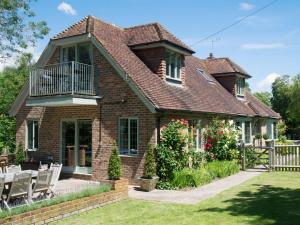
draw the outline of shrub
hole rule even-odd
[[[189,154],[193,169],[194,168],[200,168],[200,166],[204,163],[206,158],[206,154],[202,152],[198,151],[195,150],[195,149],[191,149],[187,152],[189,152]]]
[[[183,120],[177,120],[175,121],[171,121],[167,126],[162,132],[160,143],[157,147],[156,151],[157,173],[161,181],[165,181],[168,182],[172,180],[174,175],[174,172],[183,169],[188,163],[188,154],[185,150],[187,143],[187,136],[183,134],[182,130],[187,128],[187,121]]]
[[[16,155],[15,156],[15,160],[16,164],[20,164],[24,162],[26,157],[25,154],[24,148],[22,143],[19,143],[17,147]]]
[[[108,175],[110,180],[116,180],[120,179],[121,173],[121,161],[118,152],[118,148],[116,144],[114,144],[111,155],[109,159],[108,171]]]
[[[157,185],[156,186],[157,189],[166,190],[173,190],[177,189],[171,182],[165,181],[160,181],[162,180],[158,181]]]
[[[228,121],[222,120],[215,118],[204,131],[205,147],[205,151],[208,151],[207,158],[208,161],[219,160],[230,160],[237,159],[239,155],[237,144],[238,132],[234,125],[229,123]]]
[[[156,165],[154,155],[154,151],[153,147],[149,144],[147,150],[145,160],[144,170],[143,174],[143,178],[145,178],[150,179],[156,175]]]
[[[213,178],[222,178],[236,173],[240,170],[239,166],[236,161],[215,161],[206,164],[205,167],[210,174]]]
[[[174,186],[181,189],[181,188],[192,187],[197,187],[204,184],[209,183],[212,179],[212,178],[205,168],[197,169],[193,169],[185,168],[184,170],[178,171],[174,173],[174,179],[172,183],[173,185]]]
[[[245,147],[245,163],[246,168],[252,168],[254,167],[256,163],[258,158],[257,157],[256,151],[254,147],[252,146],[249,146]]]

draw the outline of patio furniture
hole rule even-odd
[[[14,173],[21,172],[21,166],[19,165],[10,165],[12,166],[7,166],[6,169],[6,173]]]
[[[62,164],[55,164],[51,163],[50,168],[53,172],[51,179],[50,186],[49,190],[51,195],[53,196],[54,195],[54,191],[56,186],[58,182],[62,167]]]
[[[11,187],[7,196],[5,200],[3,201],[5,206],[8,210],[11,210],[11,207],[9,205],[10,202],[17,199],[23,199],[27,205],[28,203],[29,205],[28,199],[30,190],[32,174],[28,172],[18,172],[20,173],[15,173],[13,179]]]
[[[47,170],[43,171],[39,171],[37,177],[36,181],[33,185],[32,198],[34,194],[39,193],[39,194],[36,199],[39,200],[39,197],[45,197],[49,189],[51,180],[53,174],[53,170]]]

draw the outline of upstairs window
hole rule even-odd
[[[69,62],[74,61],[90,65],[92,64],[92,54],[91,45],[87,43],[83,44],[79,44],[74,46],[64,47],[61,50],[61,62]]]
[[[166,54],[166,75],[167,79],[176,80],[181,81],[181,64],[182,62],[181,55],[177,53],[167,51]]]
[[[237,96],[242,97],[244,96],[245,80],[244,78],[237,78],[236,84],[237,90]]]

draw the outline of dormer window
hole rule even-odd
[[[61,62],[69,62],[74,61],[79,62],[85,64],[91,65],[92,63],[92,49],[90,44],[86,43],[82,44],[79,44],[62,48],[61,51]]]
[[[181,59],[181,54],[168,51],[166,53],[166,76],[167,80],[172,81],[180,81],[181,83]]]
[[[245,80],[244,78],[243,78],[237,78],[236,83],[236,91],[237,89],[236,93],[238,97],[244,97]]]

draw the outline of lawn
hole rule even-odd
[[[135,200],[126,200],[99,208],[64,220],[57,224],[70,224],[75,225],[83,224],[87,225],[96,224],[102,224],[117,225],[128,224],[132,225],[137,224],[159,224],[163,225],[168,224],[207,224],[211,225],[216,224],[229,225],[238,224],[281,224],[300,224],[300,173],[294,172],[273,172],[271,173],[265,173],[229,190],[225,191],[214,197],[204,201],[196,205],[185,205]]]

